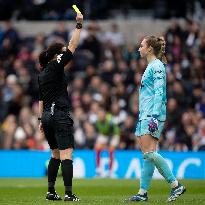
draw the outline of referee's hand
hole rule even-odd
[[[83,21],[83,15],[81,13],[77,13],[76,19],[77,23],[81,23],[82,25]]]

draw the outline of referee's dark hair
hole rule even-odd
[[[60,54],[62,52],[62,48],[65,46],[61,43],[54,43],[50,45],[47,50],[42,51],[39,56],[39,62],[42,68],[41,69],[43,70],[45,68],[48,63],[49,62],[54,58],[57,53],[57,55]]]

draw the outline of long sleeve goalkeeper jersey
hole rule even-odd
[[[166,117],[166,105],[167,101],[166,94],[166,70],[164,64],[158,59],[151,61],[146,68],[143,74],[141,81],[141,85],[139,89],[139,120],[147,119],[147,118],[152,116],[153,115],[158,115],[157,119],[161,121],[165,121]]]

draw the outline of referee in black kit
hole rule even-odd
[[[55,190],[55,183],[59,167],[61,162],[62,173],[65,189],[65,194],[64,201],[78,201],[80,200],[76,195],[72,193],[72,189],[73,167],[72,154],[74,146],[73,121],[69,113],[69,100],[67,90],[67,84],[65,79],[64,68],[71,60],[76,47],[78,46],[83,19],[83,15],[79,12],[76,17],[77,24],[68,46],[65,47],[62,43],[55,43],[49,46],[47,50],[43,51],[39,56],[39,60],[41,67],[41,71],[38,77],[39,89],[39,111],[40,115],[39,118],[40,122],[39,127],[44,134],[52,151],[52,155],[48,167],[48,191],[46,197],[47,200],[62,200]]]

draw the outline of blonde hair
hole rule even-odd
[[[163,36],[159,37],[151,36],[147,36],[149,37],[145,37],[148,48],[150,45],[153,49],[153,51],[157,58],[163,62],[165,64],[167,64],[167,60],[165,54],[165,48],[166,44],[165,40]]]

